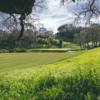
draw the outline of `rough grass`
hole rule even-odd
[[[100,81],[99,77],[100,69],[100,48],[97,48],[97,49],[81,52],[80,54],[76,54],[72,56],[72,55],[65,59],[61,61],[50,64],[43,65],[38,67],[32,67],[26,68],[22,67],[20,70],[16,68],[17,69],[13,69],[13,66],[7,73],[7,69],[4,71],[6,72],[2,71],[2,73],[0,76],[0,99],[3,100],[36,100],[34,99],[41,100],[100,100],[100,96],[99,98],[100,92]],[[6,57],[2,58],[4,59],[5,58],[6,60]]]

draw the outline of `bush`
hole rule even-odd
[[[30,48],[36,48],[34,49],[39,48],[51,48],[53,46],[46,44],[34,44],[30,46],[32,47]]]
[[[9,50],[5,49],[1,49],[0,52],[1,53],[9,53]]]
[[[27,49],[21,48],[17,48],[13,51],[16,52],[21,52],[22,53],[23,52],[27,52]]]

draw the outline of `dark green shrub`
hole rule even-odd
[[[18,53],[23,52],[27,52],[27,49],[19,48],[17,48],[13,51],[16,52],[20,52]]]
[[[0,52],[1,53],[9,53],[9,50],[5,49],[1,49]]]

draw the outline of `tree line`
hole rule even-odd
[[[12,30],[12,32],[8,32],[6,31],[0,30],[0,50],[7,50],[11,51],[18,50],[22,50],[36,48],[55,48],[59,47],[59,40],[55,38],[55,35],[54,35],[48,32],[51,32],[49,31],[45,31],[45,35],[44,33],[40,33],[40,31],[32,31],[31,29],[27,29],[23,34],[22,38],[18,41],[17,42],[17,38],[20,33],[20,31],[16,30]]]
[[[68,25],[63,25],[58,28],[58,30],[57,37],[61,39],[63,41],[67,41],[77,44],[79,44],[82,49],[88,49],[98,47],[100,46],[100,25],[98,24],[91,24],[90,26],[86,27],[78,27],[71,24],[70,25],[66,24]]]

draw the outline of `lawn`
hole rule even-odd
[[[68,53],[69,52],[61,53],[41,53],[43,52],[39,53],[34,53],[35,52],[31,53],[0,53],[0,70],[1,74],[3,72],[7,72],[11,70],[11,71],[13,70],[22,69],[35,67],[39,67],[43,65],[52,63],[60,61],[73,56],[77,54],[76,52],[72,52]]]
[[[0,94],[1,100],[100,100],[100,80],[99,76],[100,70],[100,47],[96,49],[86,51],[78,52],[58,53],[31,53],[5,54],[1,54],[0,57],[0,66],[1,70],[0,81]]]

